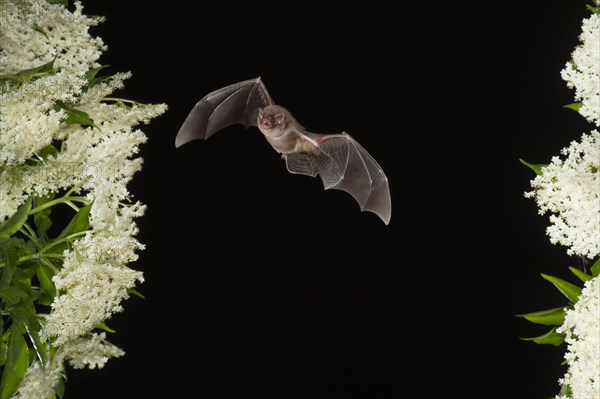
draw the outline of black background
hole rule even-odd
[[[132,267],[144,271],[146,280],[139,288],[148,299],[132,298],[125,303],[126,311],[108,322],[119,332],[110,338],[128,353],[100,370],[68,370],[67,398],[265,398],[440,398],[456,394],[466,398],[544,398],[557,394],[563,349],[523,342],[517,337],[539,335],[547,330],[516,318],[515,314],[563,305],[566,300],[538,275],[543,272],[568,278],[566,266],[578,264],[562,247],[551,245],[545,233],[548,218],[539,216],[534,201],[523,197],[533,173],[517,161],[545,162],[591,127],[577,113],[561,108],[574,99],[559,73],[577,44],[583,18],[589,14],[583,1],[551,1],[369,2],[359,5],[248,2],[243,6],[222,2],[129,2],[84,2],[85,12],[108,18],[91,32],[103,38],[109,48],[101,60],[112,71],[134,72],[120,96],[143,102],[167,102],[170,111],[143,128],[150,140],[141,149],[146,164],[129,188],[149,209],[139,221],[140,239],[148,247]],[[393,204],[392,222],[387,227],[373,214],[360,212],[352,197],[340,191],[323,191],[319,180],[288,174],[282,161],[255,128],[231,127],[205,142],[196,141],[175,150],[175,134],[195,102],[213,89],[261,75],[275,101],[291,110],[309,130],[326,133],[348,131],[376,158],[388,175]]]

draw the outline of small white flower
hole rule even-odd
[[[54,357],[45,367],[38,361],[34,362],[29,368],[20,384],[17,392],[13,395],[11,399],[45,399],[52,398],[55,394],[54,387],[58,382],[62,375],[64,368],[63,358],[58,352]]]
[[[89,17],[82,13],[83,8],[80,2],[75,2],[75,12],[69,12],[64,6],[57,4],[51,4],[47,1],[33,0],[0,0],[2,8],[0,36],[0,74],[14,73],[23,70],[39,66],[55,59],[55,66],[67,68],[77,74],[81,75],[91,69],[99,66],[97,61],[106,47],[100,38],[93,37],[88,33],[89,28],[98,24],[102,19]]]
[[[14,397],[21,399],[50,398],[68,360],[73,367],[102,367],[109,358],[123,355],[123,351],[105,341],[105,335],[90,333],[101,323],[122,309],[121,302],[128,297],[128,290],[144,280],[142,272],[129,269],[126,265],[138,258],[137,252],[145,247],[134,237],[139,232],[134,220],[144,214],[145,206],[133,200],[126,186],[142,165],[142,158],[136,157],[147,136],[136,127],[165,112],[166,105],[123,104],[104,99],[120,88],[131,73],[120,73],[89,88],[84,73],[99,66],[97,60],[106,48],[100,38],[91,37],[88,30],[100,20],[83,15],[81,3],[76,2],[74,11],[70,12],[66,7],[43,0],[0,1],[0,74],[9,74],[40,66],[53,60],[58,71],[0,91],[0,222],[11,216],[28,197],[63,193],[74,186],[79,187],[77,195],[87,198],[92,205],[90,211],[90,229],[65,252],[63,266],[53,279],[58,293],[44,321],[40,336],[57,347],[54,356],[43,363],[33,362]],[[58,100],[88,114],[98,128],[65,124],[66,112],[55,107]],[[40,158],[39,151],[59,141],[63,149],[56,154]]]
[[[68,360],[70,365],[77,369],[87,367],[91,369],[98,368],[102,368],[108,360],[110,358],[123,356],[125,351],[105,341],[106,337],[105,333],[96,334],[95,333],[85,338],[80,338],[69,342],[62,347],[64,358]]]
[[[572,52],[572,60],[568,62],[565,67],[561,72],[562,78],[566,81],[569,88],[575,88],[575,99],[582,102],[582,106],[579,111],[587,120],[600,126],[600,15],[594,14],[589,18],[583,19],[582,32],[580,36],[581,44]]]
[[[551,224],[547,230],[551,243],[568,246],[567,254],[577,255],[593,258],[600,254],[600,133],[595,130],[588,135],[584,134],[580,143],[573,141],[570,146],[562,150],[562,154],[567,157],[564,161],[557,157],[553,157],[551,163],[543,168],[543,175],[536,177],[531,183],[534,191],[526,193],[526,197],[534,197],[538,204],[540,214],[551,212],[550,220]]]
[[[91,369],[103,367],[109,358],[124,356],[124,351],[117,347],[105,341],[105,333],[98,334],[94,333],[80,338],[75,339],[59,347],[54,356],[46,361],[45,366],[39,361],[34,362],[19,385],[17,392],[11,399],[47,399],[55,396],[54,388],[62,376],[65,361],[68,361],[71,366],[75,368],[82,368],[87,367]]]
[[[556,331],[566,335],[565,340],[568,346],[565,358],[568,363],[568,370],[564,378],[560,380],[561,384],[569,387],[572,393],[572,398],[600,398],[600,276],[586,282],[578,301],[571,310],[567,310],[564,324]]]
[[[100,239],[96,239],[97,234],[89,231],[85,238],[76,242],[73,249],[66,252],[64,267],[53,279],[56,288],[60,293],[54,300],[51,313],[47,317],[42,337],[54,337],[54,345],[63,345],[88,333],[115,313],[121,312],[123,308],[120,303],[129,296],[127,289],[134,287],[138,281],[144,281],[142,273],[124,266],[123,260],[131,260],[137,257],[134,252],[138,248],[137,241],[128,236],[100,232]]]

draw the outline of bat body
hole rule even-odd
[[[366,150],[349,135],[343,132],[339,134],[320,134],[308,132],[292,115],[288,110],[274,103],[261,79],[257,78],[234,84],[215,91],[207,95],[196,104],[179,130],[175,143],[177,147],[196,139],[206,139],[221,129],[234,124],[242,124],[246,127],[257,126],[269,143],[285,159],[288,172],[313,176],[320,175],[325,189],[335,188],[348,192],[356,199],[363,211],[370,211],[378,215],[387,225],[391,217],[391,201],[387,178],[382,169]]]

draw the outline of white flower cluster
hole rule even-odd
[[[101,39],[90,36],[88,32],[89,28],[98,24],[103,19],[86,16],[82,12],[83,8],[80,2],[75,2],[75,12],[67,12],[64,6],[46,1],[32,0],[0,0],[0,23],[2,27],[0,31],[0,74],[9,74],[18,71],[36,67],[49,62],[56,58],[56,66],[66,68],[77,74],[82,75],[91,69],[99,66],[97,61],[106,47]]]
[[[28,197],[60,193],[75,186],[79,187],[76,192],[90,201],[90,229],[64,253],[64,266],[53,279],[57,293],[41,332],[42,338],[51,340],[57,348],[55,356],[49,364],[34,363],[21,383],[17,398],[47,398],[53,396],[52,387],[60,377],[66,360],[74,367],[102,367],[108,358],[122,355],[123,351],[104,342],[104,335],[95,335],[90,332],[113,314],[122,310],[120,302],[128,296],[128,289],[143,280],[142,273],[128,268],[126,264],[137,259],[136,251],[144,248],[135,237],[138,230],[134,220],[144,213],[145,206],[138,202],[132,202],[126,185],[141,167],[143,159],[134,157],[147,136],[135,127],[165,112],[166,105],[145,105],[104,99],[122,86],[129,73],[116,74],[112,78],[88,87],[85,72],[100,66],[97,62],[105,47],[101,39],[92,37],[87,31],[100,20],[83,15],[81,3],[76,2],[74,11],[70,12],[63,6],[43,0],[0,0],[0,74],[14,74],[24,69],[37,67],[53,60],[58,72],[47,74],[8,90],[0,90],[0,222],[11,216]],[[65,124],[66,112],[54,107],[60,101],[88,114],[97,127]],[[61,150],[56,154],[40,156],[40,152],[51,143],[61,143]]]
[[[572,54],[572,60],[568,62],[565,67],[561,72],[562,78],[566,81],[569,88],[575,88],[575,99],[582,102],[582,107],[578,110],[587,120],[600,126],[600,15],[594,14],[590,18],[584,19],[582,27],[582,33],[580,37],[582,44],[575,49]]]
[[[550,217],[551,224],[546,231],[552,243],[568,246],[567,254],[578,255],[590,258],[600,255],[600,133],[595,129],[588,135],[583,135],[580,143],[573,141],[570,146],[562,150],[562,154],[567,158],[563,161],[557,156],[553,157],[551,163],[542,169],[543,175],[537,176],[531,183],[534,191],[526,193],[526,197],[534,197],[538,204],[540,215],[549,211],[553,213]]]
[[[64,267],[53,279],[57,290],[64,293],[56,297],[52,306],[52,311],[47,320],[46,327],[43,332],[45,337],[56,336],[54,345],[62,345],[89,332],[115,313],[123,310],[120,302],[128,297],[127,289],[133,287],[137,281],[143,281],[142,273],[123,266],[108,259],[96,260],[91,259],[79,252],[79,242],[77,242],[73,251],[68,252]]]
[[[64,370],[64,364],[67,360],[71,366],[75,368],[83,368],[87,366],[92,369],[97,367],[101,369],[110,358],[123,356],[124,352],[115,346],[105,341],[105,333],[98,334],[94,333],[84,338],[80,338],[73,340],[59,348],[52,359],[44,366],[38,360],[29,368],[17,392],[11,399],[44,399],[56,396],[55,395],[54,387],[61,377]]]
[[[600,277],[596,277],[586,283],[578,300],[573,309],[566,312],[565,322],[557,331],[566,335],[565,341],[568,345],[568,350],[565,356],[569,366],[568,371],[560,383],[569,387],[573,398],[600,398]],[[568,399],[560,396],[556,399]]]

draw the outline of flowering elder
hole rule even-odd
[[[147,105],[108,96],[122,87],[130,73],[120,73],[104,78],[96,77],[102,66],[97,61],[106,47],[100,38],[93,38],[87,30],[103,19],[83,15],[81,3],[76,2],[73,13],[60,4],[51,4],[45,0],[12,1],[0,0],[1,20],[0,41],[0,224],[7,220],[33,198],[34,208],[30,211],[38,230],[48,231],[49,207],[62,203],[72,207],[78,212],[59,237],[45,241],[27,226],[21,229],[32,242],[26,249],[37,253],[15,258],[18,267],[38,267],[37,263],[27,264],[27,259],[39,259],[42,264],[36,269],[41,292],[52,292],[49,314],[36,314],[40,326],[36,331],[30,331],[38,322],[24,325],[37,341],[36,346],[52,345],[54,350],[39,351],[13,392],[17,398],[49,398],[55,394],[55,387],[61,382],[65,361],[76,367],[102,367],[109,358],[122,355],[123,351],[107,342],[105,335],[91,332],[114,313],[122,311],[121,301],[129,297],[129,290],[144,279],[142,273],[125,266],[138,258],[137,251],[145,247],[134,237],[139,232],[134,220],[144,213],[145,205],[132,199],[126,185],[141,167],[143,160],[136,155],[147,136],[135,126],[147,122],[166,111],[166,105]],[[10,335],[15,335],[19,330],[15,326]],[[25,241],[21,237],[8,243]]]
[[[582,32],[580,36],[581,44],[572,52],[572,60],[568,62],[565,67],[561,72],[562,77],[567,83],[567,87],[575,89],[575,99],[581,102],[581,106],[578,111],[589,121],[595,124],[596,126],[600,126],[600,14],[593,14],[590,18],[584,19],[582,26]]]
[[[531,183],[534,190],[524,195],[535,198],[538,204],[540,214],[551,212],[550,220],[551,224],[546,230],[552,244],[560,244],[568,247],[567,254],[587,257],[591,259],[600,254],[600,133],[594,129],[589,135],[584,134],[580,142],[573,141],[570,146],[563,149],[561,153],[567,157],[564,161],[557,156],[553,157],[551,163],[543,167],[541,173]]]
[[[565,335],[565,340],[568,345],[568,349],[564,359],[568,362],[569,368],[564,378],[559,382],[571,392],[571,398],[600,398],[600,277],[596,277],[586,283],[577,302],[571,310],[567,310],[564,323],[557,331]],[[567,396],[558,396],[557,399],[567,399]]]
[[[50,398],[54,396],[55,392],[53,388],[61,379],[64,368],[64,362],[68,360],[69,363],[73,368],[80,369],[86,366],[92,369],[96,367],[102,368],[109,358],[123,356],[124,352],[115,346],[105,341],[106,336],[105,333],[92,333],[90,337],[75,339],[60,347],[58,349],[51,361],[44,366],[39,362],[34,363],[29,369],[22,382],[18,392],[12,399]]]

